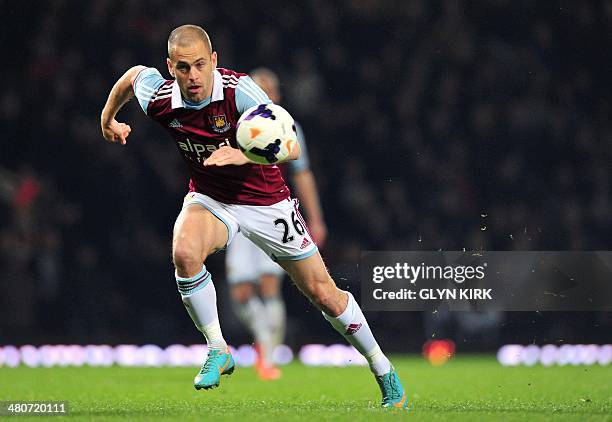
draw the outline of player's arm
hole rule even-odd
[[[103,137],[110,142],[120,142],[122,145],[126,145],[126,139],[131,131],[130,125],[118,122],[115,118],[120,109],[134,96],[133,84],[139,73],[147,67],[143,66],[134,66],[124,73],[115,84],[111,90],[101,114],[101,126]]]
[[[260,104],[271,104],[272,102],[264,91],[248,76],[242,76],[237,84],[235,92],[235,98],[237,111],[240,115],[250,108]],[[218,166],[231,165],[241,165],[254,162],[250,160],[236,148],[228,147],[222,147],[212,153],[210,157],[203,162],[204,166],[214,165]],[[296,142],[287,158],[274,164],[279,164],[285,161],[295,160],[299,158],[301,151],[300,144]]]
[[[229,146],[223,146],[212,153],[203,163],[204,166],[214,166],[237,165],[243,165],[248,163],[252,163],[240,150]]]
[[[320,203],[318,191],[313,173],[310,169],[307,169],[294,173],[293,180],[297,195],[305,209],[308,219],[308,226],[313,237],[319,246],[323,246],[327,235],[327,230]]]
[[[228,146],[224,146],[214,151],[204,162],[203,165],[208,166],[243,165],[248,163],[257,164],[249,159],[238,149]],[[296,142],[293,147],[288,157],[275,163],[276,164],[292,160],[297,160],[300,156],[301,148],[299,142]]]
[[[289,167],[291,170],[292,178],[296,191],[297,195],[305,209],[308,219],[308,224],[311,234],[320,247],[324,244],[327,234],[327,229],[324,220],[315,179],[310,167],[310,163],[308,151],[303,130],[300,125],[296,122],[297,139],[302,147],[301,156],[296,160],[289,163]]]

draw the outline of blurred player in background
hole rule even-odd
[[[285,305],[281,293],[281,283],[285,273],[283,269],[269,258],[265,253],[239,232],[227,249],[226,258],[227,278],[231,288],[231,295],[237,315],[249,330],[254,339],[257,352],[256,372],[262,380],[273,380],[281,377],[281,370],[274,365],[273,354],[276,347],[284,341],[286,321]],[[319,197],[314,177],[309,167],[309,161],[303,132],[296,122],[298,140],[302,151],[299,158],[280,165],[284,175],[289,175],[298,197],[305,209],[310,233],[320,248],[325,241],[327,232],[320,205]],[[255,84],[260,86],[274,104],[281,104],[281,95],[278,76],[267,68],[258,68],[249,73]]]
[[[212,278],[204,263],[207,257],[229,245],[239,230],[285,269],[298,287],[323,314],[324,318],[365,357],[380,388],[384,407],[407,408],[408,400],[396,371],[377,343],[361,309],[351,293],[338,289],[328,272],[310,233],[303,229],[305,225],[277,165],[256,165],[237,149],[236,126],[241,114],[251,107],[272,103],[267,95],[245,74],[217,67],[217,55],[206,32],[200,26],[184,25],[173,30],[169,36],[167,66],[172,79],[165,79],[157,69],[138,65],[128,69],[113,86],[101,114],[101,131],[106,140],[124,145],[131,131],[130,126],[115,119],[117,113],[135,95],[144,113],[164,128],[172,137],[189,170],[190,177],[189,190],[174,226],[172,252],[176,283],[184,305],[197,328],[205,336],[209,352],[204,364],[194,379],[195,389],[209,389],[219,386],[221,375],[233,373],[235,365],[231,352],[222,333],[217,311],[216,292]],[[275,227],[275,221],[283,220],[287,229],[293,231],[290,239],[286,237],[283,227]],[[287,160],[295,160],[301,155],[298,142]],[[147,302],[146,291],[141,302]]]

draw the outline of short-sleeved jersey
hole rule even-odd
[[[188,166],[190,175],[189,189],[209,196],[218,201],[229,204],[256,205],[271,205],[287,198],[291,195],[278,166],[253,164],[220,166],[203,166],[203,162],[216,150],[225,145],[237,148],[236,127],[240,115],[247,109],[254,105],[271,102],[265,93],[245,74],[222,68],[214,69],[212,96],[198,104],[189,103],[182,96],[177,81],[164,79],[155,68],[146,68],[136,77],[133,88],[139,103],[147,115],[165,128],[173,138],[181,155]]]

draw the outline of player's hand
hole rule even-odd
[[[125,123],[121,123],[114,119],[113,119],[107,124],[102,123],[102,132],[103,136],[106,140],[114,143],[118,142],[125,146],[126,140],[131,132],[131,127]]]
[[[235,148],[228,146],[223,146],[212,153],[204,162],[204,166],[214,166],[237,165],[242,165],[250,162],[246,156],[239,150]]]
[[[327,235],[327,229],[325,223],[321,220],[315,221],[317,220],[310,220],[308,223],[308,227],[311,235],[316,244],[320,247],[324,245]]]

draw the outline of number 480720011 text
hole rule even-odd
[[[2,401],[0,404],[0,416],[23,414],[42,415],[64,415],[68,414],[68,402],[30,402],[8,401]]]

